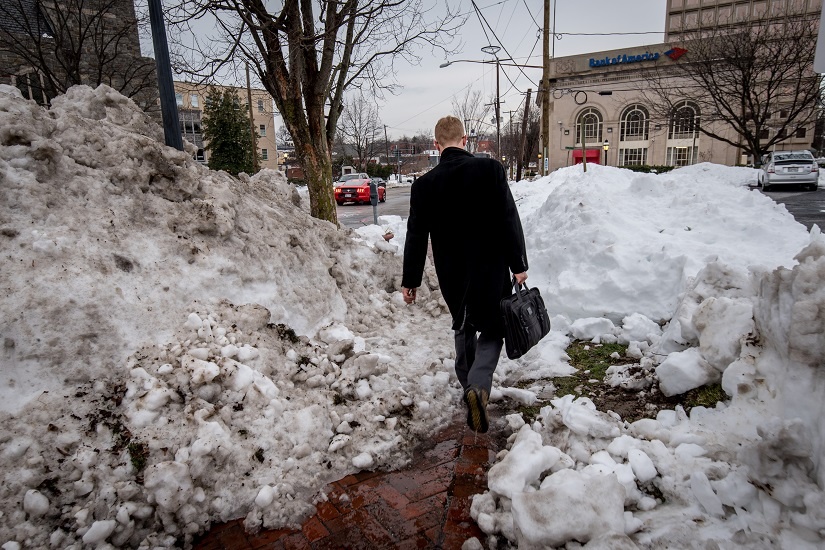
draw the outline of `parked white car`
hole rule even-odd
[[[809,191],[818,189],[819,166],[811,153],[805,149],[800,151],[775,151],[763,156],[762,170],[759,177],[763,191],[767,191],[772,187],[778,185],[795,185],[802,186]]]

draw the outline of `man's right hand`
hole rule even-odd
[[[519,285],[523,284],[526,280],[528,276],[526,270],[525,272],[514,274],[514,277]]]
[[[402,287],[402,293],[405,303],[409,305],[415,302],[416,296],[416,288],[408,288]]]

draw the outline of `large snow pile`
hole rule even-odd
[[[212,521],[247,515],[249,524],[276,526],[299,520],[325,483],[360,468],[401,466],[407,459],[404,451],[450,419],[454,390],[441,359],[450,357],[451,341],[446,330],[426,346],[409,346],[404,337],[422,333],[445,308],[437,299],[408,316],[396,289],[402,266],[395,246],[367,246],[329,224],[311,218],[293,204],[294,194],[282,176],[271,171],[239,180],[209,170],[158,141],[158,130],[132,102],[108,88],[73,88],[46,112],[7,86],[0,89],[0,247],[4,258],[1,332],[3,343],[1,447],[5,480],[0,491],[0,542],[17,540],[32,548],[107,541],[120,546],[181,544]]]
[[[0,417],[0,541],[4,548],[184,547],[211,523],[245,516],[248,528],[294,525],[310,512],[327,482],[361,469],[396,468],[407,462],[409,448],[461,414],[450,322],[431,266],[414,307],[404,307],[399,290],[405,220],[383,217],[380,226],[344,231],[309,217],[299,194],[275,171],[237,179],[207,169],[157,141],[161,132],[129,101],[108,88],[73,88],[45,111],[8,87],[0,87],[0,251],[4,256],[0,330],[3,346]],[[501,361],[491,400],[546,401],[540,417],[528,426],[519,415],[505,419],[513,431],[511,446],[489,472],[490,491],[473,502],[473,514],[495,545],[504,537],[524,548],[591,542],[598,548],[821,546],[825,509],[822,505],[823,389],[817,370],[823,359],[823,237],[807,233],[782,207],[746,187],[749,171],[702,165],[655,177],[604,167],[563,169],[542,180],[513,184],[528,242],[530,284],[539,286],[554,315],[552,332],[523,359]],[[715,409],[672,410],[631,424],[581,398],[555,397],[545,379],[571,372],[564,351],[571,339],[625,342],[637,365],[610,371],[609,382],[636,391],[677,391],[718,380],[733,399]]]

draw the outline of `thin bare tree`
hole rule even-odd
[[[331,151],[343,106],[344,91],[353,88],[362,88],[376,94],[394,89],[393,61],[400,58],[417,63],[423,47],[441,50],[445,54],[451,53],[447,46],[463,20],[443,8],[438,14],[424,6],[423,0],[286,0],[276,3],[259,0],[189,0],[178,2],[169,13],[174,36],[187,36],[187,50],[196,52],[196,57],[179,57],[178,62],[193,74],[209,77],[231,68],[232,63],[248,63],[254,70],[256,77],[272,96],[294,142],[296,155],[304,170],[309,189],[311,215],[337,224],[337,216],[333,193]],[[211,17],[215,24],[215,33],[190,32],[193,22]]]
[[[383,127],[380,120],[377,106],[360,95],[344,101],[344,108],[339,123],[339,132],[344,143],[351,148],[360,170],[365,170],[368,160],[373,157],[378,147],[384,145],[376,142]]]
[[[693,135],[695,130],[715,139],[742,149],[757,162],[772,146],[812,127],[821,99],[821,77],[812,71],[817,35],[815,21],[808,15],[787,12],[780,17],[775,14],[750,21],[748,25],[724,25],[701,29],[682,35],[684,50],[677,61],[648,71],[640,89],[652,111],[652,118],[667,121],[671,135]]]
[[[464,121],[466,134],[478,136],[485,132],[484,128],[487,128],[487,119],[492,111],[495,100],[495,98],[485,101],[484,96],[482,91],[476,90],[470,86],[465,89],[464,95],[454,96],[452,100],[453,115]]]
[[[73,85],[84,84],[94,87],[100,84],[107,84],[129,97],[137,99],[142,97],[143,108],[153,107],[157,91],[153,59],[141,57],[137,23],[133,4],[127,0],[2,0],[0,6],[0,51],[3,64],[0,68],[0,74],[16,76],[30,88],[32,94],[48,98],[64,92]]]

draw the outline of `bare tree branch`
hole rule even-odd
[[[441,17],[423,8],[423,0],[284,0],[280,5],[262,0],[189,0],[179,2],[169,10],[177,66],[200,80],[219,78],[220,74],[250,64],[257,78],[272,96],[295,145],[296,156],[301,163],[308,183],[312,216],[337,222],[332,186],[331,150],[344,108],[344,94],[349,89],[360,89],[376,95],[393,89],[393,61],[399,59],[416,62],[423,47],[449,52],[448,45],[462,21],[448,10]],[[192,21],[202,21],[209,18],[215,20],[214,33],[191,38]]]
[[[655,118],[673,123],[674,111],[679,104],[688,101],[696,105],[701,113],[700,133],[741,149],[757,161],[774,145],[790,139],[799,129],[811,126],[821,105],[821,78],[812,70],[816,39],[816,24],[810,17],[788,11],[779,18],[775,15],[750,22],[748,26],[725,26],[700,30],[684,35],[686,54],[666,69],[654,68],[647,71],[645,82],[640,89]]]

